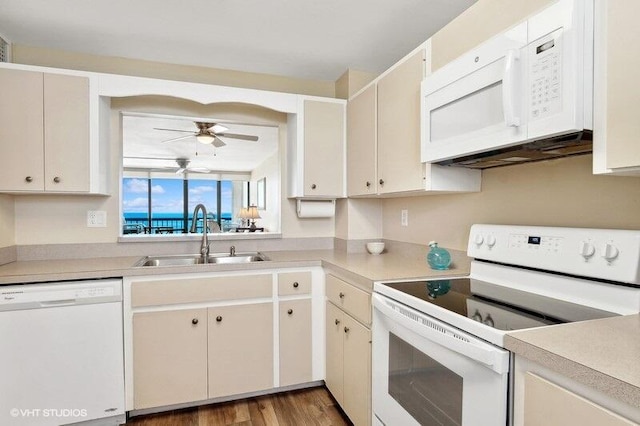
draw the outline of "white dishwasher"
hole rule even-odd
[[[0,286],[0,366],[2,373],[0,380],[0,425],[57,425],[80,422],[87,422],[102,425],[117,425],[124,422],[125,414],[122,319],[122,281],[114,279]]]

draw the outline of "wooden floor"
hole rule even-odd
[[[127,421],[126,425],[147,426],[224,426],[230,425],[241,426],[285,426],[320,425],[324,426],[345,425],[351,425],[350,421],[344,415],[328,392],[324,387],[312,388],[246,399],[232,402],[216,404],[150,415],[134,417]]]

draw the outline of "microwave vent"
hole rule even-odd
[[[461,167],[477,169],[486,169],[530,162],[541,161],[565,157],[592,153],[592,132],[588,130],[583,131],[530,142],[518,145],[442,161],[435,163],[440,165]]]

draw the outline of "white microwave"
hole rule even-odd
[[[590,139],[593,117],[593,0],[560,0],[525,21],[496,36],[426,77],[421,86],[422,141],[421,152],[423,162],[447,165],[460,165],[475,168],[485,168],[582,153],[591,151]]]

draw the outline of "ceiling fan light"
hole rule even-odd
[[[212,135],[208,134],[197,134],[196,137],[197,141],[203,144],[210,144],[214,141],[214,137]]]

